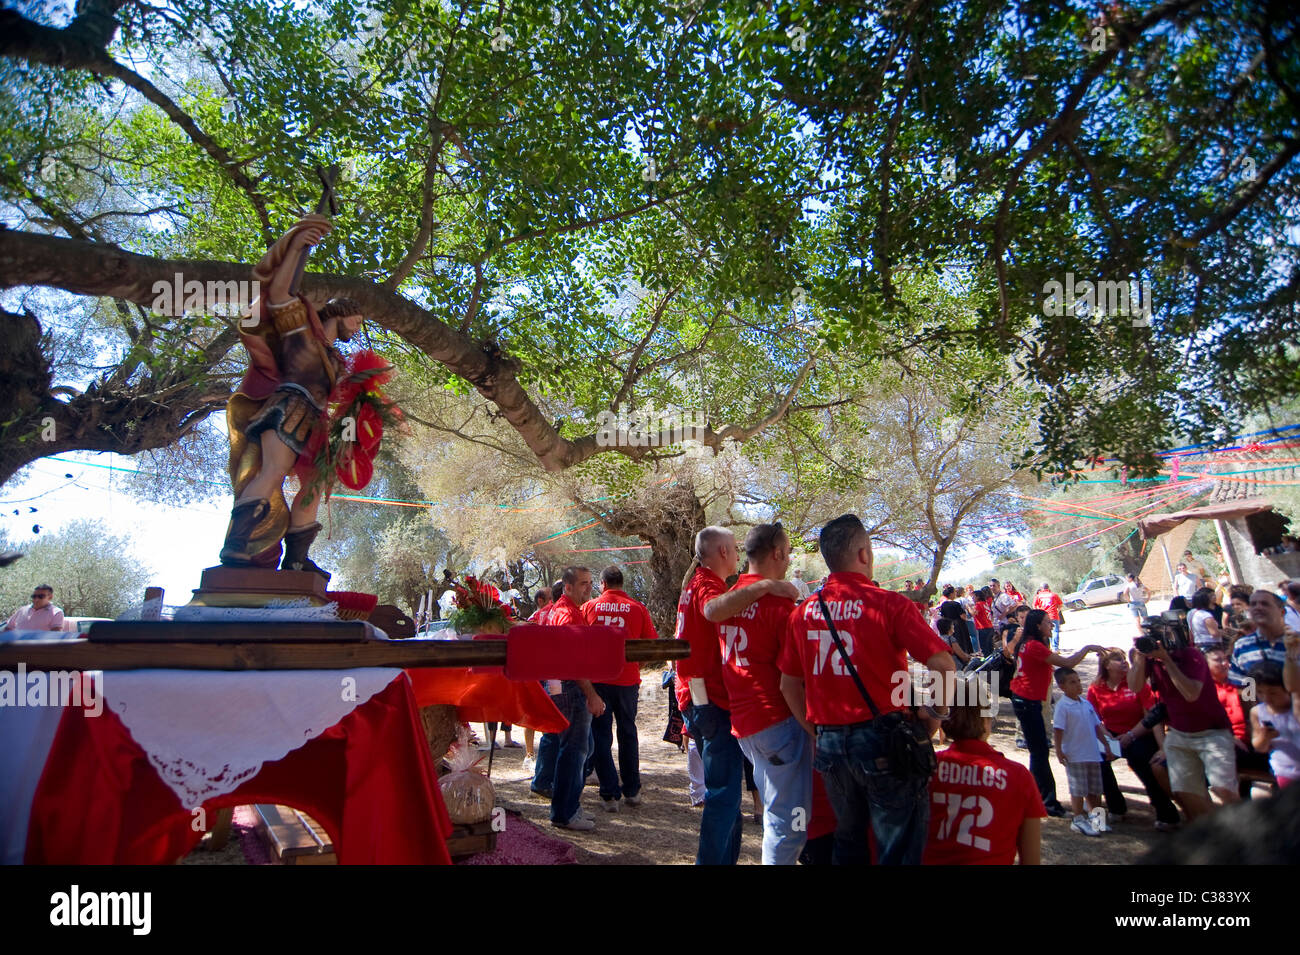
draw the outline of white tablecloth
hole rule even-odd
[[[402,669],[366,668],[349,670],[286,671],[217,671],[171,670],[110,671],[103,675],[105,703],[118,717],[185,808],[194,808],[211,798],[231,792],[261,769],[263,763],[276,761],[330,728],[397,678],[405,678]]]

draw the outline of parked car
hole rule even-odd
[[[1079,610],[1106,604],[1118,603],[1124,600],[1123,594],[1128,584],[1126,578],[1116,575],[1112,575],[1085,580],[1076,591],[1063,597],[1063,602],[1067,608]]]
[[[83,636],[87,634],[92,624],[101,621],[108,621],[112,618],[90,617],[65,617],[63,628],[66,632],[75,632]]]

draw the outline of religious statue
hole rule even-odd
[[[334,342],[348,342],[364,323],[360,305],[349,298],[334,298],[318,311],[297,289],[308,253],[332,228],[323,208],[332,202],[332,178],[320,173],[327,190],[316,215],[305,216],[269,250],[253,271],[261,291],[256,324],[239,330],[250,359],[250,368],[226,406],[230,447],[229,470],[235,502],[220,559],[224,566],[309,571],[330,578],[307,554],[322,525],[315,519],[323,495],[327,497],[335,474],[350,488],[360,489],[368,483],[385,424],[399,423],[400,411],[378,391],[391,369],[378,355],[364,350],[346,361]],[[290,507],[284,499],[283,482],[290,473],[297,475],[301,486]]]
[[[318,312],[307,298],[291,290],[300,259],[330,231],[331,223],[321,215],[304,217],[268,251],[253,272],[262,290],[257,324],[239,333],[250,357],[250,367],[226,406],[230,446],[229,469],[235,502],[220,559],[223,565],[306,570],[330,577],[308,557],[309,548],[322,528],[316,517],[323,490],[320,478],[309,465],[298,469],[302,485],[291,506],[287,507],[282,488],[284,479],[321,444],[329,425],[327,405],[346,363],[333,343],[352,339],[363,322],[360,305],[347,298],[333,299]],[[280,540],[284,540],[284,556],[280,559]]]

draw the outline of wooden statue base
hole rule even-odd
[[[326,592],[326,580],[318,574],[308,571],[276,570],[252,567],[229,567],[221,565],[205,569],[202,573],[200,588],[195,590],[191,605],[219,607],[264,607],[269,600],[288,600],[306,598],[317,607],[330,602]]]

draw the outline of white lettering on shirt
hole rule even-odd
[[[855,620],[862,618],[864,610],[863,601],[858,599],[844,601],[836,600],[825,601],[834,621]],[[804,618],[819,621],[824,619],[818,602],[810,601],[804,605]]]
[[[836,676],[847,676],[848,672],[844,665],[843,659],[835,645],[834,640],[829,630],[808,630],[805,637],[810,641],[815,641],[817,645],[813,665],[813,676],[822,675],[828,659],[830,660],[830,673]],[[839,634],[846,653],[851,657],[854,651],[853,635],[846,632]]]
[[[940,760],[936,775],[939,782],[961,785],[988,787],[1005,790],[1007,785],[1007,777],[1006,770],[988,765],[980,766],[947,760]]]

